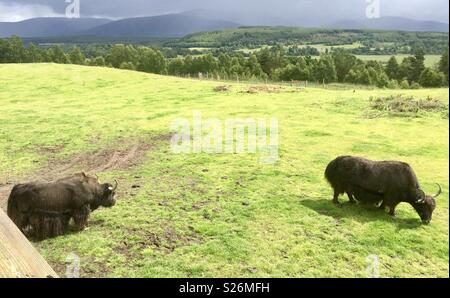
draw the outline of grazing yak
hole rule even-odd
[[[87,175],[84,173],[80,173],[49,183],[35,183],[21,184],[14,186],[9,197],[7,207],[7,214],[16,225],[24,232],[30,225],[36,238],[41,239],[58,236],[64,234],[67,230],[71,219],[73,218],[76,229],[80,231],[85,228],[91,212],[97,209],[101,206],[106,207],[111,207],[116,204],[115,193],[118,185],[116,180],[115,186],[108,183],[101,184],[98,179]]]
[[[439,189],[438,193],[432,196],[426,195],[420,186],[417,178],[411,166],[405,163],[396,161],[373,161],[359,157],[345,156],[341,156],[331,162],[327,167],[325,173],[326,178],[334,190],[333,202],[337,204],[339,195],[346,193],[353,204],[355,200],[365,203],[380,204],[381,209],[389,208],[389,213],[395,216],[395,209],[398,204],[402,202],[410,203],[419,215],[423,223],[427,224],[431,221],[433,212],[436,206],[435,199],[441,194],[442,190],[438,183]]]

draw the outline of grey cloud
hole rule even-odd
[[[302,24],[302,22],[314,23],[314,19],[319,23],[331,23],[338,20],[365,18],[366,0],[226,0],[126,0],[81,0],[81,13],[83,17],[98,16],[109,16],[115,18],[162,14],[199,9],[221,11],[248,19],[248,21],[270,19],[287,21],[291,23]],[[382,16],[401,16],[416,19],[421,19],[448,22],[448,2],[444,0],[367,0],[371,1],[380,1],[381,12]],[[20,6],[29,7],[34,4],[42,8],[35,13],[45,16],[51,12],[55,14],[63,14],[67,5],[66,0],[0,0],[0,9],[4,10],[11,4],[15,2],[16,6],[9,6],[19,10]],[[0,11],[0,16],[10,14],[15,12]],[[41,9],[48,6],[49,10]],[[16,15],[21,13],[15,11]]]

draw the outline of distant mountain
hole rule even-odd
[[[448,24],[432,21],[423,21],[415,20],[399,17],[384,17],[377,19],[354,19],[338,21],[334,21],[327,18],[319,18],[315,16],[305,16],[293,18],[288,16],[280,17],[276,17],[264,15],[252,14],[250,15],[239,11],[235,12],[204,10],[199,9],[184,12],[181,14],[192,16],[200,17],[208,19],[220,19],[238,23],[247,26],[286,26],[311,28],[348,29],[365,29],[384,30],[415,31],[422,32],[426,31],[435,32],[448,32]]]
[[[346,20],[333,23],[326,23],[322,20],[304,18],[297,20],[293,20],[277,18],[270,18],[255,15],[250,17],[238,12],[233,13],[202,10],[196,10],[175,14],[171,14],[147,17],[130,18],[114,21],[107,19],[85,18],[78,19],[58,18],[38,18],[17,22],[0,22],[0,38],[9,37],[14,34],[24,38],[37,37],[43,38],[50,37],[87,36],[110,37],[122,37],[133,38],[137,37],[154,38],[173,38],[182,37],[188,34],[238,28],[242,25],[253,26],[272,26],[276,25],[308,28],[353,29],[367,29],[380,30],[448,32],[448,24],[431,21],[420,21],[397,17],[386,17],[375,19]]]
[[[342,29],[364,29],[387,30],[412,31],[421,32],[449,32],[449,25],[444,23],[432,21],[421,21],[398,17],[384,17],[375,19],[353,20],[346,20],[331,24],[327,24],[322,27]]]
[[[149,17],[132,18],[115,21],[96,27],[86,31],[84,34],[100,36],[133,36],[170,37],[181,37],[191,33],[202,32],[206,32],[218,30],[236,28],[240,26],[239,24],[233,22],[203,18],[195,16],[180,14],[167,14],[169,15],[164,15]]]
[[[5,37],[9,37],[12,35],[17,35],[21,37],[41,37],[64,36],[77,34],[81,31],[85,31],[95,27],[103,25],[110,22],[112,20],[93,18],[72,18],[74,19],[66,18],[35,18],[19,22],[0,22],[0,38]]]
[[[206,19],[213,20],[225,20],[231,22],[240,24],[244,26],[286,26],[303,25],[298,23],[298,19],[294,22],[286,18],[270,16],[262,14],[249,14],[244,12],[238,11],[219,11],[211,10],[198,9],[182,12],[180,14],[189,16],[193,16]]]

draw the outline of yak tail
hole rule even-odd
[[[10,218],[14,217],[14,216],[17,212],[18,211],[16,201],[14,198],[14,195],[16,188],[14,187],[8,199],[7,206],[7,214]]]
[[[337,160],[333,160],[333,161],[329,163],[324,173],[325,177],[329,183],[333,185],[338,177],[337,176]]]

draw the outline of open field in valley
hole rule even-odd
[[[0,68],[0,205],[3,209],[13,183],[38,179],[51,179],[82,170],[98,174],[103,181],[119,180],[118,203],[114,208],[94,211],[86,231],[33,243],[59,274],[64,275],[67,255],[74,253],[80,257],[81,277],[365,277],[371,254],[379,258],[381,277],[449,277],[449,133],[448,113],[424,112],[415,117],[394,117],[381,114],[373,118],[368,98],[396,94],[411,95],[418,99],[429,96],[448,104],[448,89],[393,90],[297,88],[193,80],[106,68],[48,64],[2,64]],[[411,206],[401,203],[394,218],[374,207],[350,205],[343,196],[341,206],[332,205],[332,191],[323,176],[326,165],[337,156],[347,154],[363,156],[373,159],[401,160],[412,164],[425,191],[433,194],[436,190],[436,183],[440,183],[444,190],[430,225],[422,225],[418,216]],[[192,119],[193,110],[201,111],[203,119],[276,117],[279,121],[280,160],[274,164],[259,163],[260,154],[173,154],[170,147],[171,123],[176,118]],[[219,93],[215,87],[230,85]]]
[[[388,61],[392,56],[393,55],[356,55],[358,58],[364,61],[377,61],[383,63],[387,63]],[[432,68],[436,66],[438,64],[441,57],[440,55],[425,55],[425,60],[424,62],[426,67],[430,67]],[[410,56],[412,55],[400,54],[396,54],[398,55],[394,55],[399,63],[405,58]]]

